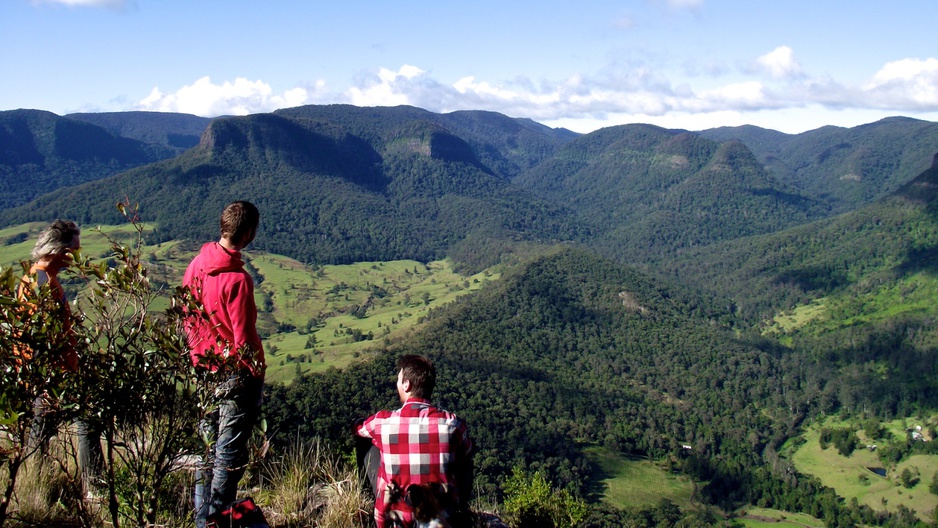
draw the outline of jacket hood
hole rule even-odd
[[[203,245],[200,254],[200,264],[203,272],[207,275],[213,275],[221,272],[236,271],[244,268],[244,264],[240,252],[235,251],[230,252],[224,248],[217,242],[211,242]]]

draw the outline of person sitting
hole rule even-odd
[[[407,355],[398,360],[397,391],[403,407],[394,411],[383,410],[367,418],[356,421],[353,432],[359,437],[358,447],[359,463],[363,469],[375,495],[375,520],[378,528],[398,526],[408,527],[426,525],[435,520],[441,526],[469,522],[468,500],[472,487],[473,472],[472,463],[473,446],[466,424],[452,413],[434,407],[429,401],[436,383],[436,372],[432,361],[421,356]]]

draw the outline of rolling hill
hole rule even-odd
[[[938,160],[932,166],[889,196],[855,211],[775,233],[726,242],[685,252],[674,260],[661,263],[661,269],[684,281],[718,294],[736,299],[743,313],[758,318],[770,317],[775,310],[789,309],[797,305],[844,290],[869,288],[883,281],[895,281],[903,276],[921,271],[932,273],[938,268],[938,217],[935,212],[935,197],[938,186]]]
[[[850,128],[828,126],[799,134],[791,135],[751,126],[718,128],[700,132],[700,136],[719,141],[739,140],[748,146],[776,179],[830,204],[833,212],[845,212],[889,195],[914,178],[925,168],[938,148],[938,124],[904,117],[891,117],[872,123]]]
[[[643,125],[625,125],[604,129],[571,141],[549,159],[515,179],[519,185],[570,207],[601,232],[594,246],[603,248],[604,253],[626,262],[648,263],[687,248],[707,245],[724,240],[772,232],[820,218],[828,212],[822,203],[778,182],[764,170],[747,148],[740,142],[717,143],[686,132]]]
[[[0,210],[22,205],[36,197],[59,188],[72,186],[104,178],[135,167],[148,164],[174,156],[176,152],[169,148],[114,135],[102,128],[82,121],[61,117],[49,112],[34,110],[0,111],[0,181],[4,181],[4,190],[0,195]]]

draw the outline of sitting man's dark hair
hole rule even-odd
[[[402,379],[411,383],[411,392],[414,397],[425,399],[429,399],[435,387],[436,377],[436,371],[432,362],[428,359],[424,357],[416,355],[405,355],[398,360],[397,368],[402,372]]]

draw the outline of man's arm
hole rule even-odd
[[[363,438],[380,439],[381,435],[381,428],[386,420],[391,415],[391,411],[381,411],[369,417],[356,420],[353,426],[354,434]]]
[[[254,362],[242,357],[244,366],[250,369],[255,376],[261,374],[253,371],[255,366],[259,366],[261,373],[265,370],[263,347],[256,329],[257,311],[253,294],[253,286],[250,282],[250,278],[246,276],[244,280],[237,281],[233,286],[229,294],[228,315],[232,329],[232,345],[235,350],[242,351],[247,347],[254,355]]]
[[[475,447],[469,435],[468,428],[465,422],[459,419],[458,436],[460,440],[459,449],[459,455],[466,459],[472,457],[475,453]]]

